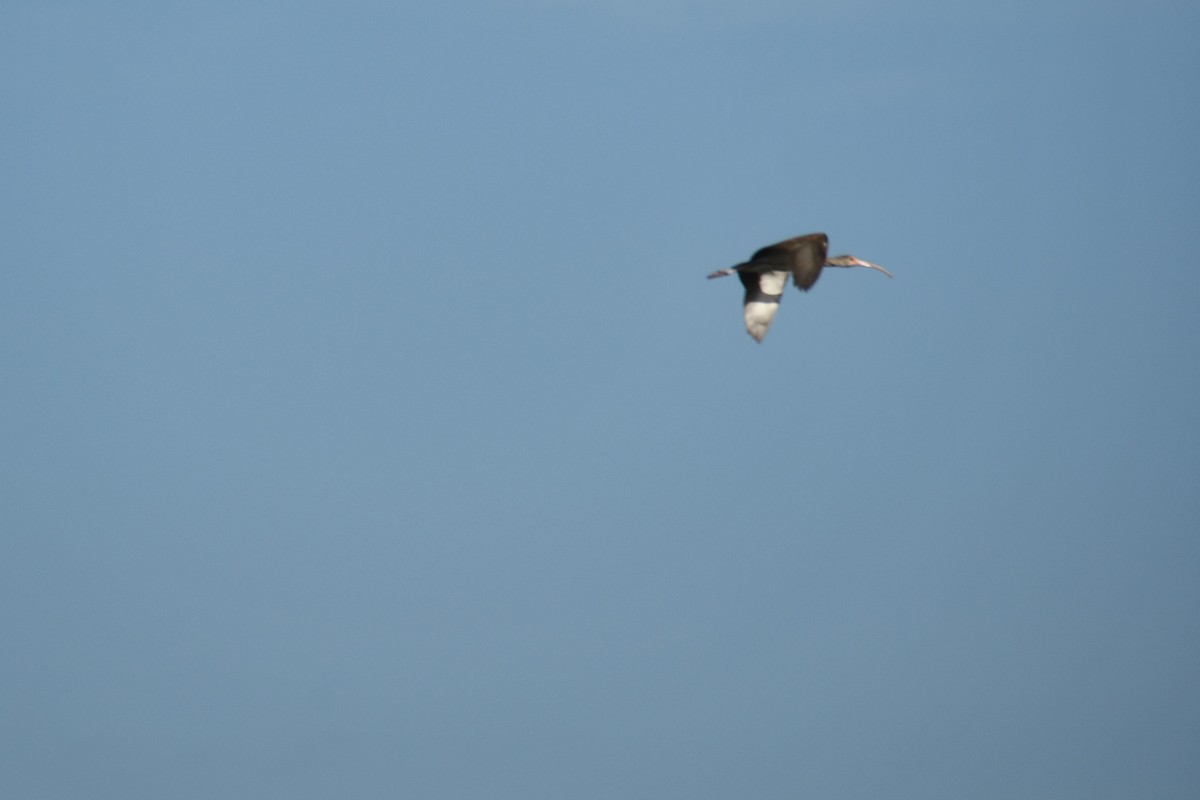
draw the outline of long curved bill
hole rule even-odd
[[[857,266],[874,269],[881,272],[891,279],[894,276],[888,270],[881,266],[876,264],[859,259],[855,256],[854,261]]]

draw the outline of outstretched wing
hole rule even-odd
[[[765,336],[776,314],[790,272],[781,270],[763,272],[739,271],[738,276],[745,288],[744,307],[744,320],[747,331],[756,341],[761,342]]]
[[[815,284],[826,261],[828,249],[828,239],[825,233],[814,233],[789,239],[763,248],[757,251],[751,259],[750,263],[761,268],[772,267],[789,270],[797,287],[805,292]]]

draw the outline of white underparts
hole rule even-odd
[[[758,298],[745,303],[744,310],[744,318],[746,329],[755,340],[761,342],[765,336],[775,316],[779,306],[779,300],[786,286],[790,273],[785,271],[762,272],[758,276]]]
[[[759,275],[759,286],[761,293],[769,295],[782,295],[790,273],[785,271],[775,271],[773,272],[764,272]]]
[[[755,340],[761,342],[765,336],[774,318],[779,307],[779,302],[767,302],[753,301],[745,304],[744,309],[744,317],[746,329]]]

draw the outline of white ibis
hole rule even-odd
[[[891,278],[892,274],[882,267],[849,255],[843,255],[827,258],[828,238],[825,233],[814,233],[796,237],[759,249],[749,261],[709,274],[710,279],[737,273],[745,289],[744,306],[744,318],[747,331],[758,343],[763,340],[775,316],[789,275],[799,290],[808,291],[816,282],[824,266],[845,267],[864,267],[878,270]]]

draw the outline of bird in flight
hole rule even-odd
[[[789,275],[799,290],[808,291],[816,282],[824,266],[843,267],[864,267],[878,270],[891,278],[892,274],[881,266],[845,254],[828,258],[828,237],[823,233],[813,233],[792,238],[761,248],[748,261],[708,274],[709,279],[721,277],[736,273],[745,288],[744,305],[744,320],[747,331],[758,343],[763,340],[775,316]]]

